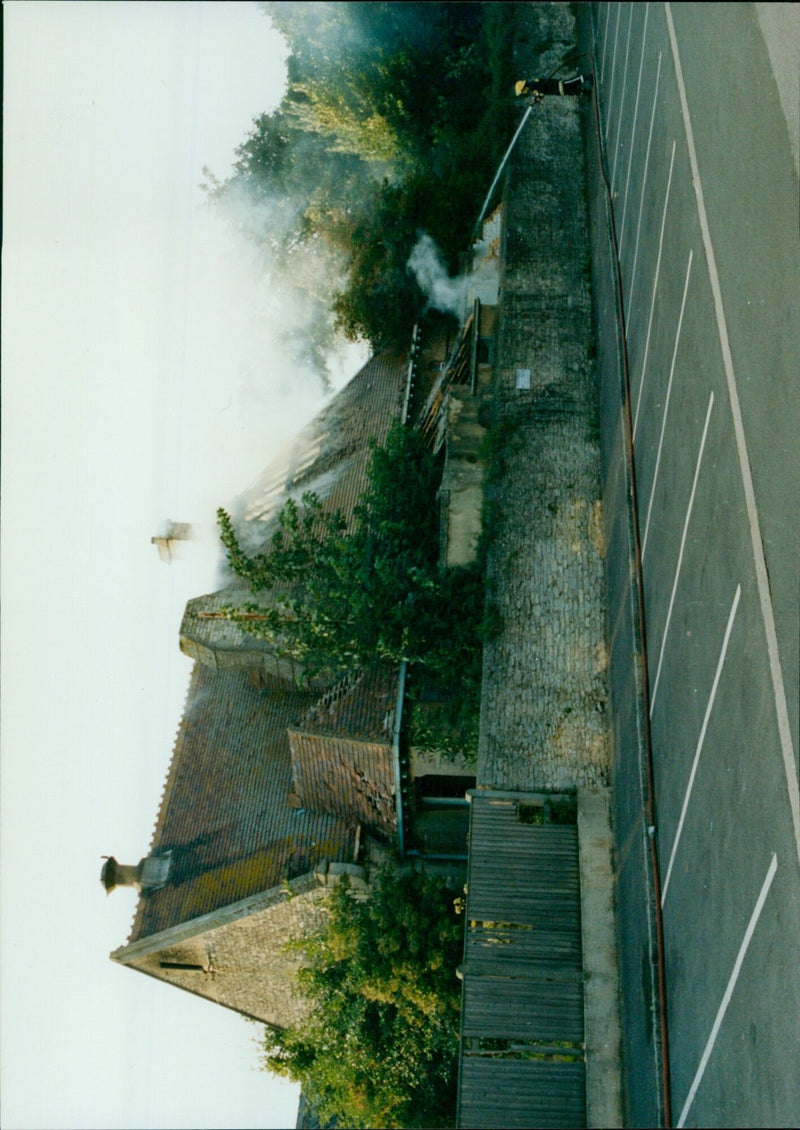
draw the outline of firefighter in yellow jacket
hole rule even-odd
[[[575,95],[588,94],[592,91],[593,79],[591,74],[586,76],[579,74],[567,79],[561,79],[553,77],[543,79],[521,80],[515,83],[515,92],[517,96],[523,96],[530,95],[537,101],[548,95]]]

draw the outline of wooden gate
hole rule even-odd
[[[470,792],[471,809],[464,965],[459,969],[463,980],[457,1126],[461,1127],[586,1127],[586,1112],[579,862],[575,797],[498,792],[478,789]]]

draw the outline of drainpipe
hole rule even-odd
[[[471,353],[470,372],[470,379],[471,395],[475,397],[477,384],[477,374],[478,354],[480,323],[480,299],[476,297],[474,301],[473,314],[473,333]]]
[[[403,816],[402,787],[400,763],[400,736],[407,667],[407,660],[401,660],[396,704],[392,746],[395,784],[395,804],[397,817],[398,837],[398,845],[401,859],[405,854]]]
[[[423,860],[449,862],[455,861],[467,863],[470,857],[466,854],[450,853],[431,853],[423,852],[417,849],[411,849],[406,853],[406,857],[416,857]]]
[[[401,421],[404,425],[407,423],[413,380],[417,359],[417,354],[419,346],[419,331],[418,326],[416,323],[413,328],[406,387],[402,412]]]

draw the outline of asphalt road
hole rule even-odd
[[[666,972],[668,1039],[673,1125],[796,1125],[800,1111],[800,808],[798,788],[798,711],[800,707],[800,497],[798,351],[800,340],[800,251],[797,167],[791,121],[791,58],[752,4],[632,4],[592,5],[594,47],[606,166],[611,186],[623,292],[649,680],[644,704],[650,722]],[[796,14],[778,12],[781,37],[800,35]],[[648,1102],[628,1096],[633,1121],[647,1125]],[[623,978],[643,977],[634,959]],[[624,865],[628,838],[617,844]],[[627,989],[646,1001],[647,988]]]

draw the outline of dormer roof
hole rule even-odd
[[[197,664],[193,671],[186,706],[177,738],[150,849],[151,856],[172,852],[169,878],[161,889],[141,892],[129,941],[135,941],[281,884],[282,880],[311,871],[320,859],[353,859],[358,825],[355,817],[293,809],[288,802],[293,783],[287,728],[303,716],[315,699],[312,693],[280,686],[268,686],[245,671],[218,672]]]

